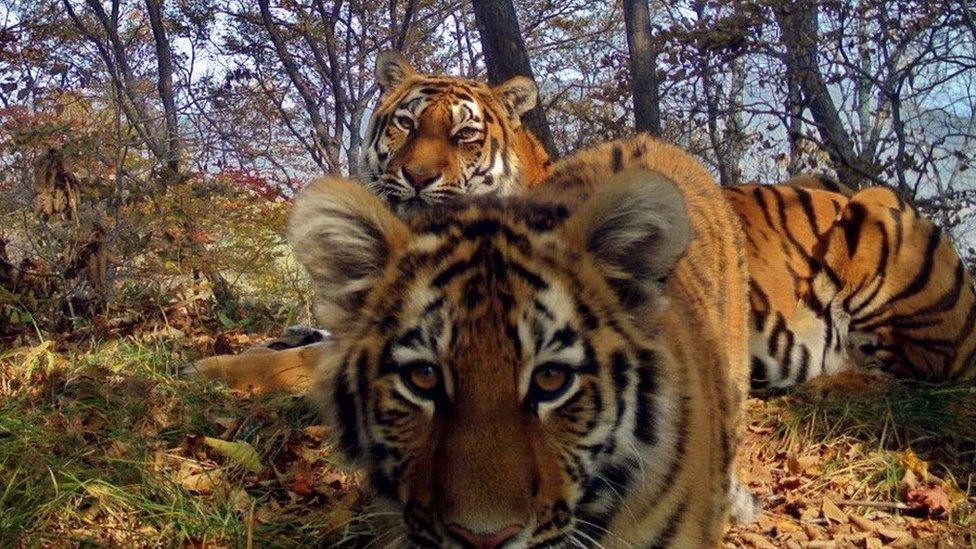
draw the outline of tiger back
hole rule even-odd
[[[976,377],[976,299],[971,276],[946,234],[889,188],[873,187],[858,191],[850,200],[829,232],[822,238],[817,250],[822,267],[814,277],[807,299],[811,306],[832,318],[847,318],[857,360],[900,376],[936,380],[970,380]]]
[[[375,500],[395,516],[380,541],[404,538],[410,546],[518,548],[580,544],[613,547],[717,547],[729,512],[730,468],[737,441],[737,423],[746,386],[746,278],[739,223],[706,171],[683,151],[643,137],[599,146],[559,163],[550,182],[525,198],[470,198],[404,222],[358,184],[335,179],[314,185],[296,202],[290,233],[294,249],[316,283],[319,318],[335,335],[334,352],[324,357],[310,396],[321,402],[338,444],[351,463],[364,469]]]
[[[743,185],[724,189],[725,195],[743,222],[750,276],[750,301],[752,331],[750,342],[752,388],[788,387],[819,376],[859,366],[877,367],[899,376],[942,380],[967,379],[974,376],[974,296],[970,276],[946,236],[889,189],[871,188],[856,192],[845,187],[825,186],[821,178],[802,176],[778,186]],[[843,192],[830,192],[824,188],[837,188]]]

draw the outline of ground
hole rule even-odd
[[[239,349],[263,337],[232,330],[211,338],[162,329],[95,346],[41,344],[0,353],[0,546],[48,547],[135,546],[233,547],[310,545],[382,548],[392,540],[369,538],[369,503],[358,493],[358,476],[340,470],[322,440],[327,435],[304,400],[286,395],[258,396],[235,394],[217,385],[179,377],[178,372],[193,357],[216,348]],[[756,523],[729,530],[726,547],[976,547],[976,387],[893,383],[854,395],[808,391],[748,402],[748,426],[738,465],[746,483],[763,498],[764,510]]]

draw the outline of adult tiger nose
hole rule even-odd
[[[402,171],[405,179],[418,193],[428,187],[437,180],[439,176],[439,172],[421,171],[413,171],[405,166]]]
[[[450,533],[466,543],[466,545],[475,549],[497,549],[516,536],[523,529],[523,525],[511,525],[497,532],[490,534],[477,534],[456,523],[452,523],[447,528]]]

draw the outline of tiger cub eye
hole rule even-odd
[[[543,365],[535,370],[532,376],[532,381],[535,391],[541,400],[554,399],[561,395],[568,386],[571,379],[571,373],[565,366],[559,365]]]
[[[407,376],[410,383],[416,389],[424,392],[433,390],[438,386],[440,377],[435,365],[428,363],[418,363],[410,367]]]

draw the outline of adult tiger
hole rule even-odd
[[[320,322],[335,334],[334,351],[325,356],[309,395],[322,403],[338,445],[353,464],[364,468],[376,499],[392,508],[392,529],[380,540],[424,547],[553,547],[579,545],[634,547],[709,547],[718,545],[729,513],[730,466],[737,442],[737,423],[746,389],[746,277],[739,223],[704,168],[679,149],[642,137],[592,148],[558,164],[550,181],[528,197],[466,199],[404,221],[360,184],[334,179],[313,184],[295,203],[290,231],[292,247],[315,281]]]
[[[788,387],[818,376],[860,366],[875,366],[899,376],[944,380],[976,378],[976,299],[970,275],[946,235],[888,188],[870,188],[857,192],[811,176],[802,176],[780,186],[746,185],[724,189],[725,195],[741,218],[746,238],[750,277],[752,388]]]
[[[520,116],[536,106],[537,90],[533,82],[525,77],[515,77],[493,88],[482,82],[452,76],[423,74],[415,70],[399,52],[390,51],[379,54],[375,78],[384,92],[366,130],[361,165],[363,183],[376,194],[385,198],[402,214],[461,195],[484,194],[506,195],[513,194],[542,180],[551,171],[551,162],[538,140],[521,122]]]
[[[553,166],[538,140],[521,122],[520,116],[537,104],[537,89],[529,78],[515,77],[493,88],[482,82],[453,76],[421,74],[397,51],[386,51],[378,56],[375,74],[383,93],[367,127],[360,164],[361,182],[376,195],[383,197],[402,216],[458,196],[475,194],[510,195],[535,185],[549,174]],[[209,378],[222,380],[233,388],[258,392],[280,390],[301,392],[308,383],[312,366],[330,345],[320,332],[305,327],[238,355],[223,355],[204,358],[187,369],[187,373],[198,373]]]

